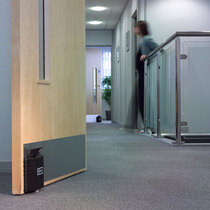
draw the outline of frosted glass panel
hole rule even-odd
[[[149,62],[148,60],[146,71],[146,78],[145,76],[146,82],[145,84],[146,88],[146,111],[146,129],[150,130],[155,133],[157,132],[157,57],[151,58]]]
[[[181,64],[182,92],[182,121],[187,123],[188,131],[190,133],[210,133],[210,80],[210,38],[201,37],[193,38],[187,37],[189,38],[181,38],[181,53],[187,55],[187,59],[181,60]]]
[[[39,0],[37,1],[38,5],[39,13],[38,19],[39,25],[39,80],[49,80],[50,62],[50,42],[49,31],[50,33],[49,26],[49,0]]]
[[[175,51],[175,42],[172,42],[163,49],[160,54],[160,130],[162,134],[165,133],[175,134],[175,130],[176,130],[175,126],[176,114],[176,103],[175,98],[176,100],[175,86],[176,72]]]
[[[170,41],[170,43],[166,43],[163,48],[159,50],[158,54],[147,59],[145,71],[145,106],[146,110],[145,115],[145,131],[150,131],[154,133],[161,134],[161,136],[176,139],[178,145],[182,141],[195,143],[195,141],[206,142],[210,135],[210,69],[210,33],[182,33],[174,39],[174,36]],[[159,85],[157,88],[157,82],[159,78]],[[160,120],[156,118],[160,116]]]
[[[38,1],[39,9],[39,79],[41,80],[45,80],[45,27],[45,21],[44,19],[45,15],[44,11],[45,3],[44,5],[45,1],[44,0],[40,0]]]
[[[95,67],[93,70],[93,100],[94,98],[93,104],[97,104],[97,70]]]

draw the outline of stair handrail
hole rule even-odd
[[[190,32],[184,31],[186,32],[177,32],[170,37],[163,43],[157,48],[150,53],[147,57],[147,59],[151,58],[152,56],[162,49],[167,45],[178,37],[199,37],[210,36],[210,31],[188,31]]]

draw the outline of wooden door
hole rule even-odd
[[[12,0],[11,3],[12,8],[11,12],[12,16],[12,182],[13,194],[22,194],[25,192],[24,183],[24,160],[31,149],[42,147],[42,154],[44,157],[44,186],[76,174],[86,170],[86,129],[85,72],[85,4],[84,0],[44,0],[44,12],[39,9],[39,1],[35,0]],[[45,34],[45,44],[49,43],[49,48],[45,48],[45,53],[49,56],[42,56],[46,59],[42,63],[40,57],[40,46],[41,40],[39,36]],[[49,69],[49,76],[40,77],[40,63],[46,65]],[[40,34],[39,29],[40,20],[46,21],[43,29],[45,33]],[[49,35],[46,35],[46,28],[49,19]],[[48,68],[41,68],[41,70],[47,70]]]
[[[102,104],[101,85],[101,76],[102,56],[102,50],[97,48],[87,48],[86,51],[86,93],[87,115],[101,115],[102,109]]]

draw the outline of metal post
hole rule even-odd
[[[180,63],[180,58],[181,54],[180,49],[181,51],[180,43],[180,39],[178,36],[176,39],[176,50],[175,48],[176,54],[176,144],[180,145],[182,143],[181,134],[181,80]]]
[[[145,63],[144,74],[144,133],[148,132],[147,131],[146,128],[147,118],[146,109],[146,105],[147,95],[146,97],[147,91],[146,92],[147,88],[147,68],[148,62],[146,59]]]
[[[160,138],[161,137],[160,126],[160,51],[158,51],[157,56],[157,138]]]

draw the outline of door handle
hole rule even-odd
[[[97,90],[98,88],[97,81],[97,68],[93,68],[93,103],[96,104],[97,104],[97,92],[98,94]]]

